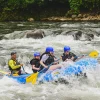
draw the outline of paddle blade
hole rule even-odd
[[[32,82],[32,80],[34,77],[34,73],[30,75],[31,76],[26,77],[26,82]]]
[[[8,74],[10,73],[0,70],[0,73],[4,74]]]
[[[35,73],[34,73],[29,76],[26,78],[26,82],[31,82],[37,77],[38,73],[39,72]]]
[[[12,74],[12,76],[20,76],[17,74]]]
[[[37,80],[38,75],[38,71],[37,74],[36,72],[32,81],[32,84],[35,84]]]
[[[93,51],[88,55],[93,58],[97,58],[99,54],[97,51]]]

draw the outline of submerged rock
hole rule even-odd
[[[27,38],[37,38],[35,39],[39,38],[43,38],[45,36],[44,31],[43,31],[39,29],[38,30],[34,30],[30,32],[27,32],[26,35]]]
[[[34,39],[43,38],[45,36],[44,31],[43,31],[39,29],[36,29],[34,30],[21,31],[16,31],[12,33],[4,35],[3,39],[15,39],[28,38],[36,38]]]
[[[80,39],[82,36],[82,32],[80,31],[78,31],[74,34],[73,35],[74,39],[76,40],[80,40]]]
[[[87,34],[86,37],[88,41],[92,41],[90,40],[94,39],[94,35],[92,34]]]

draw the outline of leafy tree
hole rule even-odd
[[[82,3],[82,0],[69,0],[70,8],[70,9],[69,13],[74,14],[78,14],[80,10],[80,7]]]
[[[85,8],[91,11],[95,9],[98,10],[100,10],[100,0],[82,0],[82,4],[83,8]]]

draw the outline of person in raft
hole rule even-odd
[[[47,70],[50,66],[58,63],[57,59],[54,55],[54,51],[53,47],[47,47],[45,51],[42,55],[41,54],[40,60],[41,58],[40,63],[42,67],[42,69],[45,68],[47,68]],[[57,61],[57,62],[56,63],[56,61]]]
[[[16,56],[16,52],[11,52],[11,58],[8,62],[8,66],[10,71],[11,71],[11,74],[16,74],[21,75],[21,66],[22,68],[23,64],[21,64],[17,61]]]
[[[64,52],[62,56],[60,57],[62,57],[62,61],[66,61],[70,60],[74,61],[78,58],[74,53],[70,52],[70,47],[68,46],[64,46]]]
[[[56,65],[52,65],[49,69],[50,70],[54,70],[58,68],[65,67],[71,64],[73,64],[74,61],[78,58],[74,53],[70,52],[70,47],[68,46],[64,46],[64,52],[62,56],[61,57],[61,58],[63,62],[61,62],[61,63]]]
[[[39,71],[40,69],[40,53],[39,52],[35,52],[34,54],[34,58],[30,61],[30,63],[32,66],[33,73],[35,73]]]

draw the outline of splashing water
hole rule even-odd
[[[55,100],[100,100],[100,65],[99,63],[95,69],[95,70],[91,68],[92,69],[86,69],[85,71],[87,74],[87,78],[78,78],[74,76],[68,77],[66,77],[66,81],[67,79],[70,84],[65,84],[52,82],[48,82],[43,84],[39,84],[37,83],[36,85],[28,84],[20,84],[15,81],[16,80],[11,79],[6,76],[0,76],[0,99],[3,100],[52,100],[50,99]],[[7,39],[0,40],[0,69],[3,70],[8,71],[7,63],[10,56],[11,51],[17,51],[18,56],[18,60],[24,64],[25,71],[31,73],[32,73],[31,67],[29,63],[30,59],[32,59],[34,51],[38,51],[42,53],[44,52],[46,47],[49,46],[53,46],[55,50],[55,54],[58,58],[62,55],[63,51],[63,47],[66,45],[68,45],[71,47],[71,51],[80,56],[84,54],[88,55],[91,51],[95,50],[100,51],[100,47],[97,45],[99,45],[100,37],[98,37],[95,35],[93,40],[91,41],[83,41],[84,40],[84,35],[82,38],[81,36],[82,40],[74,40],[73,36],[71,35],[63,35],[60,34],[56,35],[49,35],[41,39],[36,39],[28,38],[22,37],[24,38],[11,39],[5,40]],[[42,24],[42,26],[39,22],[40,25],[39,28],[44,30],[49,34],[50,30],[51,31],[53,32],[54,30],[62,28],[62,30],[66,30],[67,27],[68,29],[75,28],[93,28],[97,27],[97,29],[100,25],[100,24],[79,23],[75,24],[71,23],[70,24],[62,23],[49,23],[46,27],[46,23]],[[22,23],[23,24],[15,23],[19,26],[17,27],[23,27],[23,30],[27,30],[31,27],[31,30],[34,26],[35,25],[30,25],[30,23],[26,24]],[[14,32],[19,34],[24,31],[18,30],[19,31],[13,30],[17,32]]]

